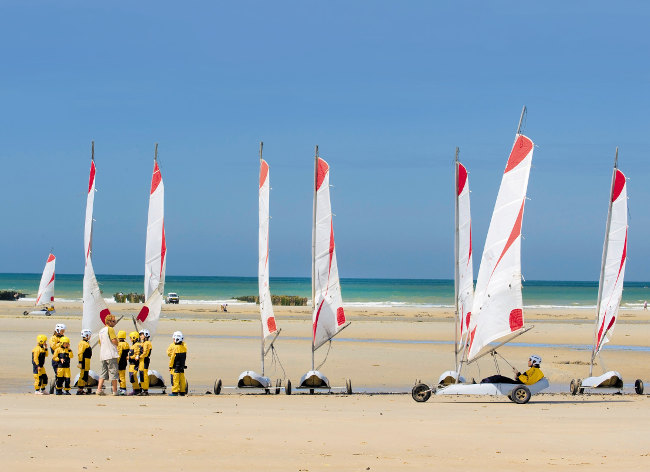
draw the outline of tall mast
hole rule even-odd
[[[155,149],[154,160],[157,161],[158,147],[158,143],[155,143]]]
[[[94,161],[94,141],[95,140],[91,141],[91,160]]]
[[[454,255],[455,259],[454,264],[454,285],[455,307],[455,319],[454,342],[455,365],[458,370],[458,331],[459,325],[458,321],[459,309],[458,299],[459,295],[459,272],[458,268],[459,256],[459,206],[458,183],[458,174],[459,170],[458,165],[459,148],[456,147],[454,168],[455,172],[455,184],[454,188],[455,202],[455,227],[454,250]]]
[[[317,182],[318,162],[319,154],[318,145],[316,145],[315,150],[314,185],[313,212],[312,242],[312,314],[315,309],[315,261],[316,253],[315,255],[316,237],[316,223],[317,201]],[[314,370],[314,336],[312,332],[312,370]]]
[[[260,316],[261,341],[261,360],[262,376],[264,376],[265,365],[264,362],[264,337],[263,318],[264,317]],[[260,169],[262,164],[263,156],[262,158],[263,147],[263,143],[264,142],[260,141],[259,151]],[[260,310],[262,301],[260,298]],[[258,274],[258,284],[259,282],[259,272]],[[258,256],[259,258],[259,253]]]
[[[590,378],[592,375],[594,362],[598,346],[596,346],[600,310],[602,299],[602,292],[604,281],[604,275],[606,260],[607,260],[609,236],[611,224],[612,198],[616,175],[618,155],[618,147],[616,147],[615,159],[611,185],[609,196],[608,213],[606,227],[606,231],[603,249],[601,265],[601,270],[599,280],[598,298],[597,300],[595,328],[594,333],[594,340],[590,364]]]
[[[519,135],[521,130],[522,122],[527,110],[525,104],[522,109],[516,135]]]

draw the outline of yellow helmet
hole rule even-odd
[[[138,332],[134,331],[132,331],[129,335],[129,336],[132,341],[136,341],[139,340],[139,336]]]
[[[124,330],[120,330],[117,335],[117,338],[120,339],[125,339],[126,337],[126,332]]]
[[[37,343],[40,345],[42,345],[46,343],[47,341],[47,336],[42,334],[37,336]]]
[[[66,343],[70,343],[70,339],[66,336],[64,336],[60,338],[60,343],[62,344]]]

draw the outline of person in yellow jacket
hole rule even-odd
[[[93,332],[89,329],[84,329],[80,332],[82,338],[78,346],[78,366],[80,370],[79,378],[77,384],[78,389],[76,394],[78,395],[89,394],[93,393],[88,385],[90,366],[92,354],[92,347],[88,344]],[[85,386],[88,389],[84,390]]]
[[[140,358],[139,370],[140,382],[142,390],[141,395],[148,395],[149,381],[148,368],[149,370],[150,360],[152,349],[152,344],[150,340],[150,333],[148,329],[143,329],[139,331],[140,339],[140,343],[142,347],[142,354]]]
[[[128,354],[129,364],[129,376],[133,391],[128,395],[139,395],[141,391],[138,372],[142,347],[139,341],[139,335],[135,330],[128,335],[132,344]]]
[[[521,373],[513,368],[515,375],[515,380],[501,375],[494,375],[482,380],[481,383],[502,383],[517,384],[532,385],[536,383],[544,377],[544,375],[540,368],[542,357],[535,355],[530,355],[528,362],[529,369],[524,373]]]
[[[59,347],[61,343],[60,339],[65,335],[66,325],[61,323],[56,324],[53,334],[50,338],[50,349],[53,356],[55,350]],[[52,365],[54,373],[55,380],[57,376],[57,368],[58,366],[56,361],[52,357]]]
[[[42,395],[46,394],[46,390],[48,379],[44,365],[48,353],[47,342],[47,337],[41,334],[37,336],[37,345],[32,351],[32,360],[35,394]]]
[[[57,363],[56,395],[62,395],[60,394],[70,395],[70,369],[71,359],[75,358],[70,346],[70,339],[66,336],[62,336],[60,340],[60,346],[54,351],[53,358]]]
[[[128,363],[129,350],[130,350],[129,344],[125,341],[126,336],[126,332],[122,330],[117,333],[118,343],[117,347],[118,353],[118,366],[119,384],[119,388],[118,392],[121,396],[126,394],[126,371]]]
[[[171,396],[186,395],[186,383],[185,374],[187,355],[187,349],[185,344],[183,341],[183,335],[179,330],[173,333],[173,344],[168,351],[170,358],[169,366],[171,371],[173,371],[172,378],[172,393],[168,394]]]

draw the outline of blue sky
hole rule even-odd
[[[339,269],[342,277],[453,277],[453,158],[456,145],[470,173],[476,272],[500,180],[523,104],[529,108],[524,131],[536,144],[523,229],[523,275],[528,279],[598,279],[614,150],[620,145],[620,167],[628,176],[630,223],[627,280],[648,280],[649,202],[650,80],[650,6],[645,2],[346,2],[95,2],[3,1],[0,5],[0,40],[3,44],[0,80],[0,161],[3,172],[0,193],[4,214],[0,238],[0,272],[40,272],[51,247],[56,249],[58,273],[83,272],[83,221],[91,139],[96,143],[97,185],[95,212],[94,266],[97,273],[143,273],[147,205],[154,143],[159,141],[160,163],[165,183],[169,275],[256,275],[258,147],[261,139],[271,168],[271,276],[308,276],[310,272],[313,148],[317,144],[330,165]]]

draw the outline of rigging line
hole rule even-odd
[[[274,371],[277,370],[277,365],[279,365],[283,375],[281,379],[286,379],[286,373],[278,354],[276,350],[274,343],[271,347],[272,355],[272,364],[274,368]]]
[[[328,343],[328,349],[326,353],[326,355],[323,361],[317,366],[315,370],[319,370],[325,363],[327,359],[331,348],[332,342],[331,337]]]

